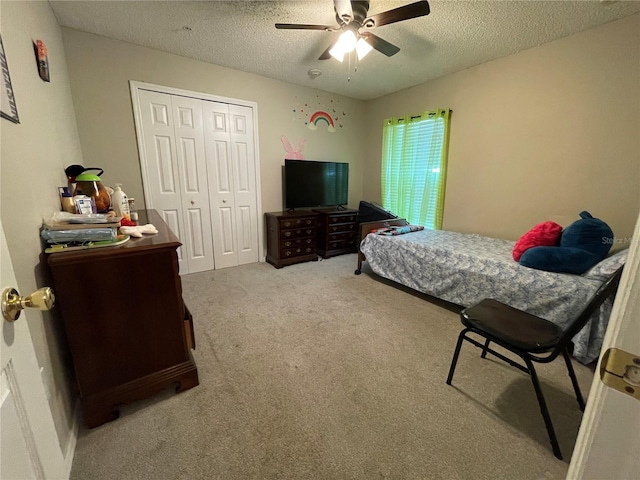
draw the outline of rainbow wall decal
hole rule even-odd
[[[322,122],[326,122],[328,126],[328,132],[334,132],[336,131],[333,119],[327,112],[323,111],[315,111],[310,118],[308,125],[308,128],[312,130],[317,130],[318,126],[318,123]]]

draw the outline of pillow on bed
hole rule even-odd
[[[393,226],[376,229],[371,232],[380,235],[394,236],[414,232],[424,230],[424,226],[414,225],[406,225],[402,226]]]
[[[628,252],[628,247],[626,249],[613,253],[590,269],[583,274],[583,277],[604,282],[620,267],[625,264]]]
[[[604,259],[608,253],[613,243],[613,233],[610,227],[603,221],[593,217],[588,211],[580,212],[581,219],[574,222],[562,232],[560,239],[560,246],[551,247],[547,246],[534,247],[524,252],[520,260],[520,264],[531,268],[553,272],[571,273],[581,275]]]
[[[613,233],[610,227],[604,221],[593,217],[587,210],[580,213],[581,219],[574,222],[563,231],[560,240],[560,246],[578,248],[588,251],[598,256],[602,259],[606,257],[613,243]]]
[[[557,244],[562,232],[562,226],[552,221],[546,221],[536,225],[522,236],[516,243],[513,249],[512,255],[515,261],[519,261],[524,252],[531,248],[538,246],[552,246]]]
[[[519,263],[524,266],[545,271],[561,273],[570,273],[579,275],[583,273],[599,261],[600,257],[583,249],[568,247],[552,247],[542,246],[540,247],[534,247],[526,251],[522,256]]]

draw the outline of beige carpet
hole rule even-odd
[[[120,419],[92,430],[81,428],[71,478],[80,480],[105,479],[564,479],[581,418],[562,360],[540,366],[539,373],[565,461],[554,458],[528,376],[496,360],[481,360],[477,348],[464,344],[452,388],[444,383],[461,323],[452,307],[391,285],[372,275],[366,265],[361,276],[354,275],[356,255],[344,256],[277,269],[264,263],[183,276],[184,297],[194,317],[197,348],[194,354],[202,384],[178,395],[169,389],[148,400],[122,407]],[[576,362],[577,374],[586,397],[593,372]]]

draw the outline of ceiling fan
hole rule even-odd
[[[325,60],[333,57],[342,62],[345,54],[355,49],[359,60],[373,49],[377,50],[385,55],[390,57],[399,52],[400,48],[373,34],[369,30],[381,26],[427,15],[431,12],[427,0],[422,0],[394,9],[368,16],[369,0],[334,0],[334,9],[336,13],[337,26],[326,25],[275,23],[277,29],[321,30],[331,32],[340,31],[344,32],[320,55],[319,60]]]

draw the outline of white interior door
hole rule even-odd
[[[176,151],[171,99],[169,95],[143,90],[139,90],[141,124],[137,126],[141,130],[142,146],[141,152],[145,160],[144,168],[146,173],[145,192],[145,198],[148,208],[156,209],[175,235],[182,240],[185,235],[182,211],[182,202],[180,194],[180,184]],[[185,257],[185,249],[184,245],[177,250],[180,273],[189,273],[188,263]]]
[[[141,124],[147,181],[145,185],[148,207],[156,209],[183,244],[178,251],[180,274],[191,273],[214,269],[214,261],[206,170],[201,101],[190,98],[143,90],[139,92]]]
[[[591,389],[567,477],[569,479],[590,479],[594,480],[611,479],[640,479],[640,401],[604,385],[599,377],[601,357]],[[619,348],[640,358],[640,217],[639,215],[623,274],[602,348],[602,355],[611,347]],[[640,390],[640,385],[628,385],[636,390]]]
[[[224,103],[203,101],[203,110],[208,181],[210,197],[210,205],[215,262],[216,268],[225,268],[238,265],[237,245],[237,233],[234,227],[236,220],[234,190],[234,169],[230,134],[229,105]]]
[[[14,479],[55,479],[68,478],[64,457],[60,448],[53,420],[44,389],[25,317],[24,311],[16,322],[10,323],[1,318],[2,328],[1,368],[0,377],[0,445],[1,451],[0,478],[9,480]],[[3,229],[0,222],[0,256],[1,264],[0,275],[2,292],[6,288],[16,288],[22,296],[31,293],[19,291],[7,246]]]
[[[258,240],[257,183],[256,179],[253,115],[252,109],[245,106],[229,105],[231,153],[232,152],[234,200],[235,213],[236,247],[238,254],[238,265],[259,262]]]
[[[259,244],[257,196],[257,181],[256,177],[253,112],[250,107],[207,101],[203,101],[206,148],[213,235],[216,268],[230,267],[259,261]]]
[[[184,236],[180,238],[186,247],[184,252],[188,265],[189,274],[214,269],[214,261],[207,174],[201,100],[178,96],[170,96],[173,109],[174,125],[178,170],[180,181],[180,193],[184,231]]]

